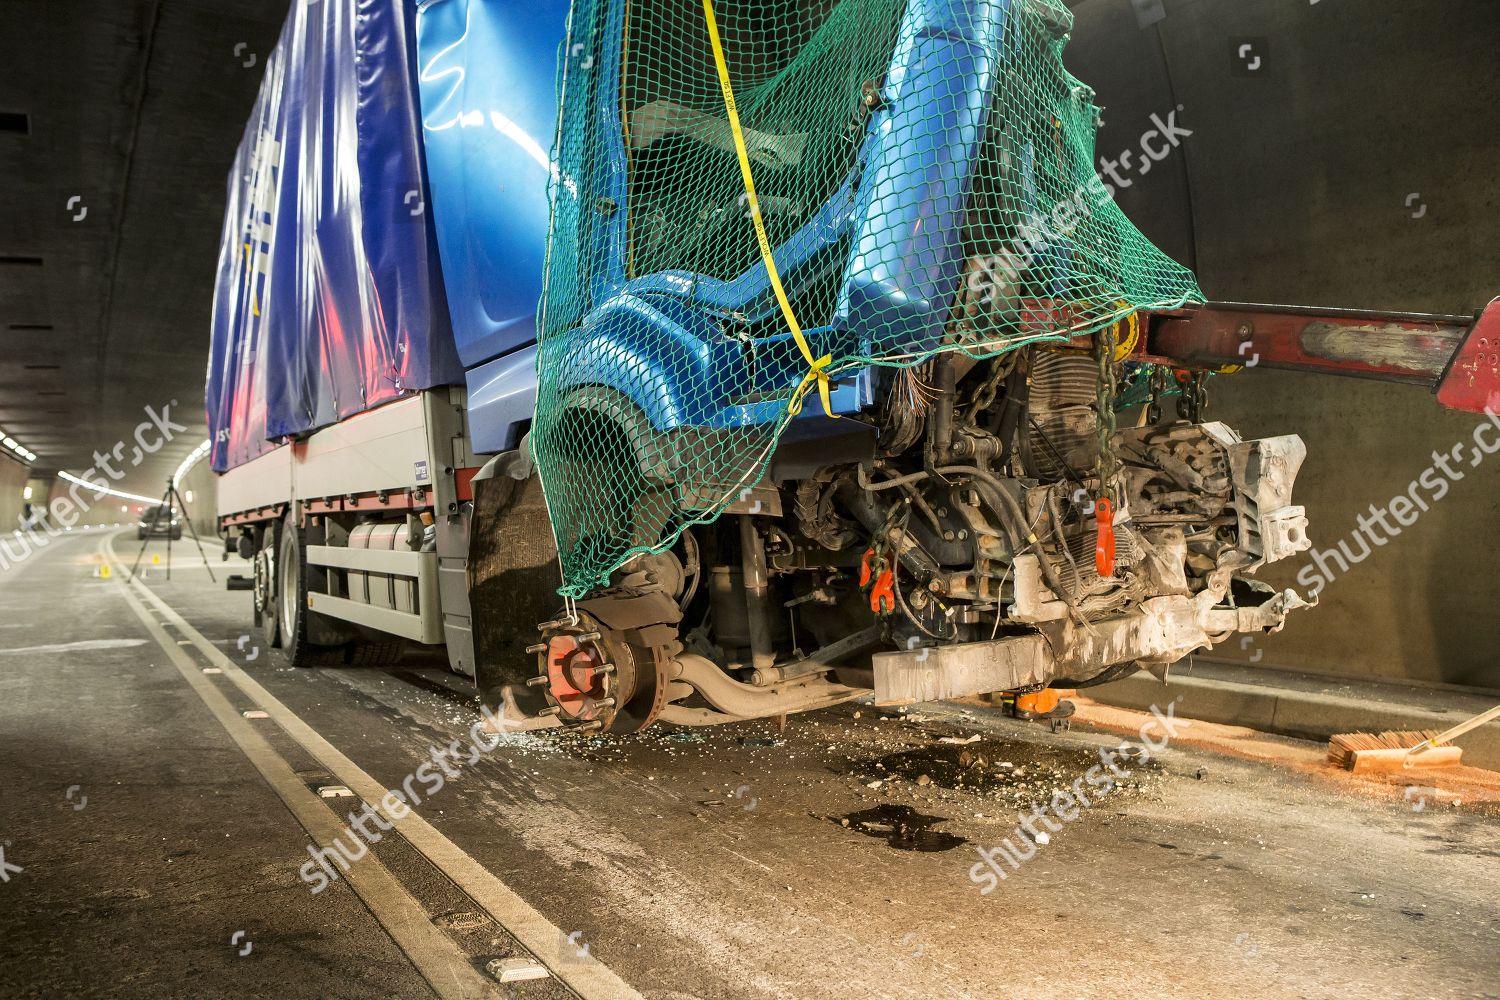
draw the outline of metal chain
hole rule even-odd
[[[1206,385],[1207,373],[1197,372],[1188,376],[1178,375],[1180,394],[1178,401],[1178,416],[1192,423],[1198,423],[1206,406]]]
[[[1152,365],[1148,373],[1147,379],[1150,396],[1146,415],[1148,423],[1153,424],[1159,423],[1162,416],[1161,401],[1166,385],[1166,373],[1160,366]]]
[[[1094,338],[1094,351],[1098,372],[1098,422],[1099,456],[1096,469],[1099,480],[1099,496],[1114,502],[1112,480],[1116,466],[1112,443],[1116,428],[1114,405],[1116,386],[1114,370],[1114,354],[1117,347],[1118,323],[1113,323],[1097,332]]]
[[[1007,354],[998,356],[991,361],[991,371],[989,376],[976,392],[968,416],[968,423],[975,423],[980,415],[992,406],[1000,385],[1011,374],[1019,360],[1019,350],[1013,350]]]

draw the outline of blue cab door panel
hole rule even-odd
[[[556,78],[558,47],[566,33],[568,0],[433,0],[418,10],[418,80],[432,212],[458,352],[466,369],[535,341],[547,234],[550,155],[558,114]]]

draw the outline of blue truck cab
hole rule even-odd
[[[537,396],[538,315],[549,226],[548,189],[555,201],[550,225],[570,228],[561,238],[587,245],[595,261],[566,361],[566,385],[609,387],[628,397],[656,433],[776,423],[786,415],[786,395],[807,369],[781,318],[762,262],[728,278],[682,270],[633,271],[626,260],[632,196],[621,110],[623,36],[629,0],[579,0],[571,16],[564,0],[518,5],[487,0],[436,0],[421,7],[417,23],[422,132],[437,241],[458,352],[466,371],[474,447],[488,453],[515,448],[532,418]],[[816,354],[871,358],[898,343],[915,356],[937,348],[961,277],[966,186],[950,181],[976,169],[1009,9],[1009,0],[912,0],[901,14],[881,86],[840,183],[774,251],[777,268],[790,288],[819,268],[839,273],[836,308],[806,334]],[[833,413],[868,410],[875,401],[874,370],[858,367],[842,372],[831,395]],[[790,437],[836,432],[818,407],[805,407]],[[596,155],[570,159],[567,135],[591,129]],[[618,377],[642,364],[656,373],[650,381]],[[548,152],[560,126],[557,158]]]

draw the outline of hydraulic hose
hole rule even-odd
[[[1007,523],[1003,525],[1012,543],[1012,552],[1018,556],[1026,545],[1036,546],[1039,566],[1048,585],[1067,605],[1071,611],[1081,622],[1085,621],[1075,602],[1070,590],[1064,588],[1052,564],[1040,547],[1038,538],[1026,528],[1024,515],[1018,504],[998,479],[988,472],[972,466],[947,466],[936,470],[943,474],[963,474],[973,477],[981,493],[1004,513]],[[1024,530],[1028,532],[1023,539],[1019,532]]]

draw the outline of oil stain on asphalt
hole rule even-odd
[[[896,849],[928,853],[950,850],[968,842],[964,837],[931,828],[948,820],[943,817],[925,815],[906,805],[883,804],[875,807],[851,813],[838,821],[840,825],[867,835],[886,839],[888,845]]]

